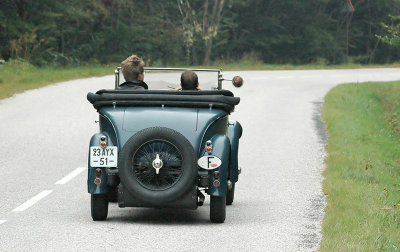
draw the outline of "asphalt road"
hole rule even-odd
[[[236,188],[235,203],[227,208],[227,218],[224,224],[213,224],[209,222],[209,200],[196,211],[160,210],[136,208],[119,209],[116,204],[110,204],[108,221],[102,222],[92,222],[90,215],[90,198],[86,188],[86,172],[88,145],[91,135],[97,131],[97,114],[86,98],[86,92],[113,87],[113,76],[94,78],[66,82],[31,91],[0,101],[0,223],[0,251],[83,251],[87,250],[130,251],[311,251],[317,250],[321,235],[321,223],[325,201],[321,186],[325,155],[324,147],[327,137],[320,119],[320,109],[325,94],[334,86],[341,83],[400,79],[400,69],[368,69],[364,70],[286,71],[267,71],[225,72],[225,78],[238,74],[245,78],[245,86],[235,90],[228,82],[225,86],[242,98],[231,118],[241,121],[244,131],[240,144],[240,164],[243,170]]]

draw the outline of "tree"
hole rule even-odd
[[[210,61],[211,52],[213,41],[213,39],[217,36],[218,32],[219,25],[221,21],[223,8],[226,0],[213,0],[210,7],[209,0],[203,0],[201,8],[197,10],[189,3],[189,0],[177,0],[178,7],[182,16],[182,20],[184,36],[185,40],[186,52],[188,56],[191,53],[189,48],[193,46],[195,34],[194,33],[200,34],[202,39],[204,42],[204,52],[203,65],[208,65]]]
[[[60,65],[83,64],[89,62],[112,63],[119,62],[132,53],[142,56],[148,65],[176,65],[184,63],[186,54],[186,64],[208,64],[213,61],[221,60],[229,63],[244,59],[274,64],[305,64],[314,62],[332,64],[339,64],[346,61],[346,56],[351,61],[358,63],[383,63],[397,61],[400,57],[400,47],[393,47],[388,44],[399,44],[400,0],[312,0],[304,1],[282,0],[187,0],[167,1],[119,0],[68,0],[60,1],[38,0],[0,0],[0,58],[7,60],[11,58],[23,58],[36,65]],[[381,34],[381,39],[374,34]]]
[[[354,11],[355,11],[354,7],[351,1],[352,0],[347,0],[343,9],[343,13],[344,12],[346,16],[345,20],[346,18],[346,61],[348,61],[349,53],[349,30]]]
[[[391,45],[396,46],[400,45],[400,16],[391,16],[392,23],[393,24],[389,25],[383,23],[382,25],[385,30],[387,34],[383,36],[378,36],[378,38],[379,38],[384,42]]]

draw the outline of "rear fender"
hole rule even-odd
[[[87,182],[88,188],[88,192],[91,194],[105,194],[108,192],[107,181],[107,175],[106,168],[104,167],[91,167],[90,164],[90,147],[95,146],[99,146],[100,144],[100,137],[102,136],[106,136],[107,140],[107,146],[114,146],[114,142],[113,144],[112,139],[110,136],[107,132],[99,132],[101,133],[94,134],[91,139],[90,142],[88,158],[88,178]],[[95,184],[96,174],[96,169],[101,169],[100,184]]]
[[[210,170],[208,171],[209,175],[209,187],[207,193],[213,196],[226,196],[227,190],[227,184],[229,164],[230,149],[230,145],[229,138],[224,135],[216,135],[211,139],[213,148],[212,149],[212,155],[218,157],[221,161],[221,166],[216,169]],[[214,174],[215,170],[219,172],[219,180],[220,184],[218,187],[214,186]]]
[[[228,177],[230,181],[234,183],[238,181],[238,158],[239,140],[242,135],[242,127],[240,123],[236,121],[232,120],[229,120],[227,135],[228,135],[230,142],[231,150],[229,166],[229,172]]]

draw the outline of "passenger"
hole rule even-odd
[[[125,82],[121,84],[119,88],[121,89],[138,90],[146,90],[148,89],[148,85],[143,81],[144,79],[144,62],[141,58],[136,55],[131,55],[121,63],[121,68],[124,78],[125,78]]]
[[[180,82],[181,87],[176,90],[202,90],[197,86],[199,86],[198,77],[196,73],[192,71],[184,71],[181,75],[181,84]]]

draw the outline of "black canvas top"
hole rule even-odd
[[[233,97],[232,91],[224,90],[189,91],[150,90],[146,91],[126,90],[99,90],[96,94],[88,93],[87,97],[88,101],[92,103],[95,108],[99,109],[104,106],[159,106],[184,107],[213,108],[222,109],[229,113],[233,111],[235,105],[239,104],[241,98],[237,97]]]

